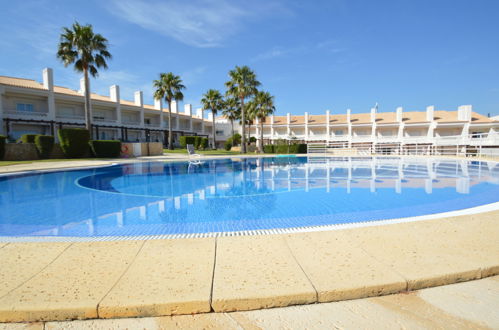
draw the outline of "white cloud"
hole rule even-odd
[[[186,44],[197,47],[214,47],[221,46],[226,39],[241,30],[248,19],[259,19],[269,14],[273,14],[280,9],[279,5],[271,2],[245,3],[238,3],[228,0],[206,0],[186,1],[176,0],[162,1],[128,0],[112,0],[106,8],[112,13],[130,22],[138,25],[145,29],[152,30]]]

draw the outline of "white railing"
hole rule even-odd
[[[48,112],[44,111],[21,111],[14,109],[5,109],[4,112],[6,114],[14,115],[29,116],[47,116]]]

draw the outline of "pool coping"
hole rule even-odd
[[[403,292],[482,278],[499,274],[498,210],[469,214],[412,222],[402,222],[334,230],[269,235],[116,241],[0,243],[0,277],[7,288],[0,292],[0,322],[24,322],[103,318],[136,317],[238,311],[362,298]],[[159,297],[153,293],[164,291],[168,281],[164,281],[165,276],[176,279],[172,291]],[[158,254],[177,256],[170,260],[156,259],[150,254],[151,246],[156,246]],[[91,274],[107,281],[88,283]],[[193,283],[199,283],[200,289],[192,293],[189,289]],[[137,298],[134,291],[151,293]],[[61,274],[59,279],[54,279],[54,274]],[[187,277],[184,269],[190,269]],[[140,283],[132,280],[140,277]]]

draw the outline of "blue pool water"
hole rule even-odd
[[[0,176],[0,236],[125,236],[203,233],[273,229],[340,224],[424,215],[468,208],[499,201],[499,164],[491,162],[414,158],[336,158],[308,161],[306,157],[276,157],[268,158],[204,160],[201,164],[154,162],[118,165],[100,168],[8,176]]]

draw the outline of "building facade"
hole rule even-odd
[[[43,70],[42,82],[26,79],[0,76],[0,134],[7,135],[10,140],[17,140],[21,135],[29,133],[53,135],[57,137],[57,128],[85,127],[84,98],[84,85],[82,80],[79,91],[54,85],[53,69],[47,68]],[[91,98],[94,136],[99,139],[115,139],[131,142],[167,142],[168,134],[168,114],[170,110],[164,107],[161,101],[156,100],[154,105],[148,105],[143,103],[143,94],[140,90],[135,93],[133,102],[121,99],[119,86],[114,85],[110,87],[109,97],[92,93]],[[212,123],[210,112],[205,119],[203,109],[197,109],[194,114],[191,104],[185,104],[183,113],[179,111],[177,103],[173,102],[171,111],[172,117],[173,140],[177,145],[180,136],[187,135],[208,136],[211,132]]]
[[[490,118],[472,111],[472,105],[461,105],[455,111],[435,110],[434,106],[427,107],[425,111],[411,111],[405,112],[402,107],[397,108],[395,112],[379,112],[373,107],[369,113],[353,113],[349,110],[344,114],[333,114],[328,111],[323,115],[300,115],[272,116],[265,118],[263,125],[263,137],[264,143],[274,143],[278,140],[294,141],[304,143],[323,143],[333,147],[344,148],[371,149],[377,152],[396,153],[404,150],[417,150],[473,147],[488,148],[499,147],[499,121],[495,118]],[[223,131],[226,139],[230,134],[231,130],[229,121],[221,117],[217,123],[217,131]],[[246,131],[259,140],[261,136],[259,119]],[[236,131],[240,131],[240,125],[236,124]]]

